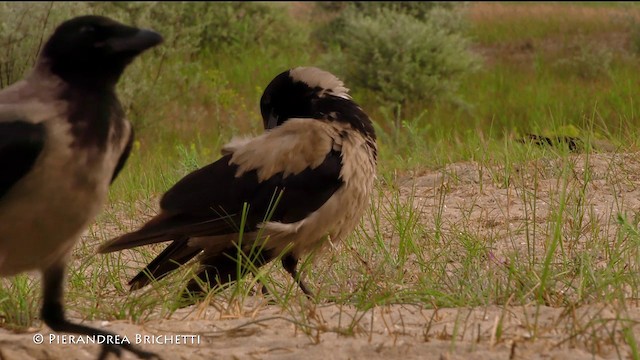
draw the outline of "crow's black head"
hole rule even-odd
[[[375,140],[375,135],[372,123],[369,118],[357,104],[352,99],[342,81],[329,72],[313,67],[298,67],[286,71],[276,76],[266,88],[261,99],[260,105],[265,129],[271,129],[280,125],[291,118],[311,118],[348,123],[355,129]]]
[[[269,129],[279,125],[290,118],[306,118],[315,117],[314,100],[328,96],[338,97],[349,100],[348,90],[338,78],[330,73],[314,67],[299,67],[282,72],[274,78],[264,91],[260,104],[265,128]]]
[[[41,62],[45,62],[52,72],[68,82],[79,85],[102,86],[114,86],[118,80],[125,68],[134,58],[145,50],[161,43],[163,39],[161,35],[151,30],[140,29],[122,24],[106,17],[89,15],[74,18],[59,25],[44,47],[40,56]]]

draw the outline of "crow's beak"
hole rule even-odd
[[[163,37],[158,33],[152,30],[144,29],[139,29],[133,36],[113,38],[108,41],[113,51],[118,52],[127,52],[125,51],[141,52],[159,44],[163,42]]]

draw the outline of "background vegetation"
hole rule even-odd
[[[437,306],[468,306],[497,303],[579,304],[638,296],[637,217],[621,217],[610,237],[617,239],[616,246],[595,247],[584,255],[580,274],[592,273],[576,286],[576,258],[557,247],[570,231],[557,224],[576,217],[582,208],[566,206],[573,195],[563,193],[546,234],[537,235],[548,251],[543,259],[525,255],[500,272],[485,269],[487,240],[466,232],[446,235],[417,222],[414,208],[395,193],[398,178],[466,159],[488,168],[499,165],[501,170],[492,172],[493,180],[509,188],[517,178],[516,165],[537,159],[567,159],[569,148],[540,148],[522,145],[518,140],[529,133],[579,137],[586,151],[636,152],[640,122],[635,104],[639,84],[640,10],[635,3],[556,3],[552,4],[415,2],[411,3],[271,3],[249,2],[213,3],[0,3],[0,87],[20,79],[33,64],[43,40],[62,20],[84,13],[105,14],[127,23],[158,29],[166,38],[166,44],[142,56],[127,70],[118,90],[138,133],[132,157],[112,189],[110,205],[78,249],[69,284],[72,308],[84,317],[141,319],[175,311],[172,286],[154,287],[142,293],[128,294],[121,280],[154,254],[149,249],[124,255],[91,257],[97,243],[140,224],[142,215],[154,214],[158,196],[186,173],[217,158],[219,147],[233,135],[261,132],[258,103],[262,90],[275,75],[296,65],[318,65],[341,76],[355,98],[375,121],[380,147],[380,195],[372,202],[371,221],[378,224],[383,219],[392,223],[400,242],[391,248],[379,228],[353,236],[347,246],[374,267],[354,269],[348,261],[339,259],[334,272],[312,277],[315,284],[326,284],[324,296],[365,307],[387,302],[420,302]],[[37,283],[28,275],[2,280],[0,307],[5,326],[27,327],[37,315]],[[461,253],[463,266],[453,272],[438,259],[438,254]],[[591,263],[597,251],[605,252],[616,265],[603,270]],[[272,285],[290,289],[278,302],[285,305],[292,301],[292,284],[277,280]],[[347,290],[337,285],[357,272],[360,288]],[[231,301],[251,287],[243,283],[223,300]],[[411,263],[417,267],[414,278],[401,271]],[[571,288],[566,297],[556,297],[559,288]],[[587,238],[604,241],[594,228]],[[181,283],[178,276],[163,283]],[[559,171],[569,173],[566,163]],[[266,268],[260,276],[269,277]]]

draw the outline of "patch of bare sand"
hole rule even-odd
[[[142,344],[145,349],[157,352],[167,359],[397,359],[554,359],[617,358],[618,354],[613,346],[607,346],[608,341],[624,324],[607,305],[596,305],[568,312],[559,308],[525,306],[505,309],[494,306],[471,309],[424,309],[416,305],[392,305],[361,312],[349,307],[338,308],[333,304],[305,311],[313,321],[298,323],[286,312],[275,306],[263,308],[252,317],[223,318],[211,308],[195,316],[189,313],[192,309],[182,309],[169,320],[148,321],[144,326],[135,326],[125,322],[86,322],[91,325],[99,326],[127,337],[132,343],[136,343],[136,336],[150,335],[157,341],[168,342],[164,335],[199,335],[199,342],[188,337],[179,344]],[[57,344],[59,336],[49,345],[49,330],[17,334],[0,331],[0,357],[7,360],[30,359],[94,359],[98,350],[96,345]],[[351,335],[333,329],[345,329],[353,318],[359,318]],[[35,345],[32,338],[36,333],[44,335],[45,345]],[[638,320],[640,314],[638,308],[633,308],[627,315]],[[586,341],[598,348],[595,354],[583,346]],[[608,322],[599,320],[598,327],[588,324],[595,319],[610,318]],[[580,331],[585,327],[593,327],[592,331],[585,334]],[[623,356],[629,352],[621,348]],[[574,338],[572,332],[578,333]]]
[[[421,222],[435,228],[438,220],[441,231],[452,233],[462,230],[490,241],[497,253],[507,256],[511,253],[531,253],[539,259],[545,255],[547,248],[543,242],[536,249],[529,240],[549,238],[555,229],[550,223],[556,221],[561,200],[566,208],[561,226],[567,243],[574,247],[567,250],[570,254],[593,245],[591,240],[596,239],[606,242],[613,241],[618,230],[617,217],[621,215],[631,218],[640,212],[640,153],[603,153],[588,155],[574,155],[566,158],[542,159],[522,164],[514,164],[510,170],[501,166],[481,165],[473,162],[452,164],[439,171],[400,180],[402,194],[420,212]]]
[[[168,319],[155,319],[138,326],[125,321],[89,321],[85,322],[125,336],[135,344],[137,335],[149,335],[164,340],[164,335],[198,335],[200,343],[172,344],[141,344],[144,348],[161,354],[166,359],[495,359],[601,359],[632,358],[632,349],[623,340],[631,335],[640,339],[640,308],[637,303],[613,304],[591,304],[573,308],[528,305],[428,309],[421,304],[381,306],[365,311],[348,306],[327,304],[285,308],[274,305],[260,304],[261,298],[248,298],[245,310],[232,317],[214,307],[198,305],[179,310]],[[583,221],[609,241],[615,230],[615,216],[619,213],[639,213],[640,207],[640,154],[593,154],[572,156],[566,159],[548,159],[517,165],[507,171],[499,166],[482,166],[474,162],[451,164],[443,169],[400,180],[401,194],[419,211],[421,222],[434,225],[442,203],[441,232],[455,232],[463,222],[467,231],[490,240],[497,257],[508,256],[511,252],[530,251],[542,256],[545,246],[529,250],[525,237],[535,231],[543,238],[551,231],[547,225],[565,184],[567,194],[583,190],[585,205],[589,210]],[[94,359],[98,351],[97,345],[49,344],[49,329],[44,327],[18,334],[0,328],[0,359]],[[523,225],[531,217],[533,203],[536,207],[535,221],[528,228]],[[37,333],[44,334],[45,344],[34,344],[33,337]],[[588,238],[579,238],[575,246],[589,246]],[[569,172],[566,183],[560,181],[563,169]],[[568,205],[579,198],[568,196]]]

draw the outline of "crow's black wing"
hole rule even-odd
[[[171,244],[129,282],[132,290],[138,289],[148,284],[152,278],[160,279],[198,255],[203,249],[189,245],[189,237],[229,234],[238,232],[241,224],[244,204],[249,205],[244,222],[246,231],[251,231],[271,213],[269,220],[289,223],[301,220],[323,205],[343,183],[340,179],[341,161],[339,152],[331,151],[320,165],[314,169],[308,168],[298,174],[285,177],[280,172],[259,183],[255,170],[238,177],[234,176],[237,166],[228,164],[230,157],[226,156],[214,163],[188,175],[167,192],[161,201],[163,212],[150,221],[141,229],[115,239],[104,247],[100,252],[108,252],[158,242],[173,240]],[[215,256],[216,266],[221,273],[235,269],[235,263],[230,263],[226,254]],[[235,249],[233,243],[209,244],[226,252]],[[216,239],[212,238],[207,241],[229,241],[224,237]]]
[[[260,182],[255,169],[247,172],[236,178],[237,165],[229,164],[230,154],[213,163],[189,174],[173,186],[161,199],[161,213],[152,219],[139,230],[114,239],[103,246],[99,252],[110,252],[143,245],[188,237],[220,235],[239,232],[245,205],[247,206],[244,231],[252,231],[271,213],[269,220],[289,223],[301,220],[324,204],[342,184],[340,177],[341,165],[341,157],[338,151],[330,151],[323,162],[315,168],[308,168],[297,174],[284,177],[282,172]]]
[[[130,154],[132,148],[134,137],[134,133],[133,128],[131,128],[130,135],[124,150],[119,159],[114,170],[110,183],[113,183],[117,177],[124,166]]]
[[[6,121],[0,122],[0,199],[23,177],[28,173],[35,163],[44,146],[46,131],[43,123],[35,124],[16,119],[15,121]]]

